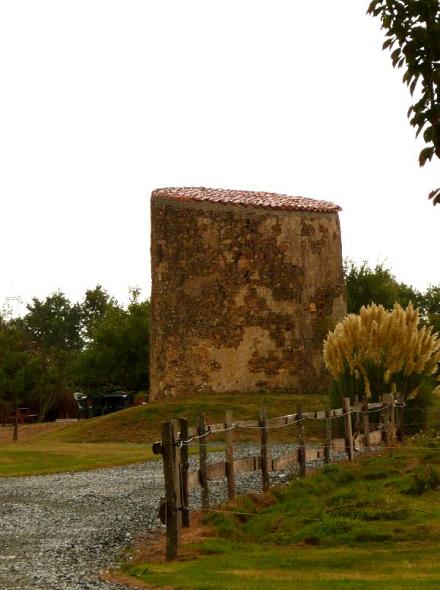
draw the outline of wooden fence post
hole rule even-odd
[[[233,418],[232,411],[228,410],[225,414],[225,428],[230,430],[226,430],[226,471],[228,491],[228,500],[233,500],[235,497],[235,479],[234,468],[233,445],[233,432],[232,428],[233,424]]]
[[[19,414],[19,410],[16,402],[15,407],[14,425],[13,436],[13,441],[17,441],[18,439],[18,434]]]
[[[161,427],[162,441],[162,450],[164,473],[166,497],[166,560],[172,560],[176,559],[178,552],[178,544],[180,536],[182,518],[180,508],[181,508],[180,501],[181,496],[180,489],[180,474],[176,468],[180,464],[177,458],[178,454],[176,447],[176,436],[177,432],[176,423],[173,419],[162,423]]]
[[[354,428],[356,433],[359,433],[361,428],[360,420],[361,416],[360,412],[358,411],[359,405],[359,395],[355,393],[354,403],[356,407],[356,410],[354,416],[355,420],[354,421]]]
[[[297,419],[298,444],[299,446],[298,451],[299,473],[300,477],[304,477],[306,473],[306,461],[305,438],[305,430],[303,417],[301,405],[299,403],[297,406],[296,421]]]
[[[350,397],[344,397],[343,400],[344,420],[346,439],[346,448],[349,461],[353,461],[354,455],[353,438],[352,427],[351,414]]]
[[[332,427],[331,410],[326,410],[325,431],[326,436],[325,449],[325,453],[324,460],[325,464],[329,464],[331,456],[332,434]]]
[[[396,415],[396,411],[394,395],[391,392],[389,395],[389,403],[391,404],[390,411],[390,418],[391,426],[390,424],[391,434],[391,444],[395,444],[397,438]]]
[[[370,428],[369,421],[368,404],[368,400],[366,396],[363,399],[362,404],[362,408],[363,412],[362,415],[363,427],[363,431],[365,439],[365,445],[368,450],[370,447]]]
[[[393,437],[392,432],[393,427],[392,424],[392,408],[390,405],[394,400],[393,395],[388,393],[383,395],[383,403],[385,407],[383,411],[384,421],[385,437],[385,441],[387,445],[391,445]]]
[[[397,437],[400,442],[403,441],[404,435],[404,401],[402,393],[397,393],[397,399],[398,407],[396,408],[397,412]]]
[[[385,440],[385,444],[389,446],[389,425],[387,413],[387,409],[383,409],[386,403],[384,394],[381,398],[382,404],[382,410],[380,413],[381,417],[381,421],[383,424],[383,436]]]
[[[207,474],[207,437],[202,435],[206,434],[205,417],[204,413],[201,413],[198,418],[197,432],[199,437],[199,463],[200,483],[202,490],[202,508],[209,508],[209,492]]]
[[[268,441],[268,426],[267,411],[263,407],[260,411],[259,419],[261,438],[260,461],[262,476],[262,485],[263,491],[267,491],[270,487],[268,465],[268,451],[267,447]]]
[[[189,469],[188,450],[188,444],[182,444],[180,448],[181,485],[182,513],[182,523],[183,527],[190,527],[189,501],[189,496],[188,473]],[[180,420],[180,441],[187,441],[189,438],[188,419],[181,417]]]

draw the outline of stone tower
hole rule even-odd
[[[322,341],[331,325],[345,315],[345,305],[338,206],[328,202],[270,193],[200,188],[167,188],[154,191],[151,200],[151,243],[152,269],[150,399],[196,392],[207,393],[268,390],[315,391],[323,388]]]

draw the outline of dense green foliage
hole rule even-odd
[[[418,301],[419,310],[425,322],[432,325],[435,331],[440,333],[440,285],[435,286],[430,286],[420,297]]]
[[[440,3],[436,0],[372,0],[367,13],[380,18],[386,37],[383,48],[390,50],[393,67],[404,68],[403,82],[407,84],[412,96],[416,92],[417,100],[408,110],[409,123],[417,129],[416,136],[423,132],[423,138],[427,146],[420,152],[419,161],[421,167],[435,155],[440,159]],[[429,193],[435,205],[440,203],[440,188]]]
[[[344,277],[347,293],[347,311],[350,313],[359,313],[361,307],[372,303],[381,304],[387,309],[392,309],[395,303],[397,302],[406,307],[411,300],[416,306],[421,294],[412,287],[398,281],[390,270],[383,263],[379,263],[373,268],[365,261],[358,266],[351,260],[347,259],[344,262]]]
[[[420,318],[423,323],[432,325],[434,332],[440,332],[440,285],[432,285],[422,292],[409,285],[398,281],[390,269],[386,267],[384,263],[377,263],[373,268],[365,261],[358,266],[351,259],[345,259],[344,264],[344,278],[346,287],[347,303],[347,312],[352,313],[359,313],[362,306],[366,306],[373,303],[383,305],[386,309],[391,310],[395,303],[399,303],[402,307],[406,307],[410,301],[419,311]]]
[[[82,302],[72,304],[62,292],[56,292],[41,300],[34,298],[27,308],[26,314],[21,318],[0,317],[0,399],[3,413],[9,413],[21,405],[31,406],[38,414],[39,421],[49,417],[64,396],[69,395],[77,388],[84,388],[88,391],[101,386],[115,386],[130,391],[146,390],[148,386],[149,301],[139,301],[139,292],[133,289],[129,306],[125,309],[109,296],[100,285],[87,291]]]
[[[33,398],[38,400],[38,413],[41,421],[55,404],[59,396],[67,392],[69,387],[69,369],[76,355],[81,351],[83,344],[81,336],[82,316],[81,304],[73,304],[59,291],[41,301],[35,297],[27,307],[28,313],[22,318],[14,322],[16,331],[23,334],[33,354],[34,363],[33,368],[33,383],[30,389]]]
[[[7,322],[0,316],[0,403],[2,414],[11,413],[17,409],[26,397],[29,390],[31,390],[36,386],[38,378],[39,367],[35,352],[32,348],[32,344],[27,337],[23,330],[19,328],[16,322]]]
[[[148,389],[149,381],[148,365],[149,353],[149,301],[139,302],[139,292],[132,291],[131,300],[126,310],[112,303],[108,305],[106,312],[95,319],[88,329],[88,335],[89,341],[77,359],[74,368],[75,382],[82,387],[91,388],[116,384],[128,390],[137,391]]]

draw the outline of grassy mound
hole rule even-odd
[[[214,512],[204,516],[198,539],[194,529],[189,529],[187,543],[183,547],[181,560],[172,563],[140,562],[127,564],[123,572],[145,582],[152,588],[190,588],[194,590],[275,590],[282,589],[321,590],[416,590],[440,588],[440,563],[438,559],[438,544],[440,540],[440,447],[429,450],[405,448],[367,457],[352,465],[343,464],[333,465],[303,480],[298,480],[265,496],[246,497],[224,509],[232,513]]]
[[[173,418],[177,419],[183,415],[195,425],[197,416],[203,411],[209,423],[218,423],[224,421],[225,410],[232,410],[236,419],[257,419],[260,407],[266,407],[271,417],[295,412],[297,403],[302,403],[304,411],[312,411],[326,408],[327,400],[325,396],[307,395],[302,396],[283,393],[250,393],[244,394],[200,395],[155,401],[142,406],[138,406],[101,417],[74,423],[47,435],[46,439],[70,442],[114,442],[147,443],[160,438],[160,422]]]

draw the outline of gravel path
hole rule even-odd
[[[163,493],[162,461],[150,461],[143,464],[76,473],[0,479],[0,590],[124,590],[123,586],[107,583],[99,579],[99,573],[117,560],[118,554],[137,536],[160,526],[157,516],[159,500]],[[237,493],[261,490],[260,473],[250,473],[237,476]],[[212,505],[225,500],[226,486],[224,481],[209,483]],[[258,452],[254,445],[241,445],[235,455],[246,456]],[[289,445],[273,445],[272,456],[292,450]],[[286,481],[286,473],[272,474],[272,483]],[[200,501],[198,491],[193,493],[191,505],[196,507]],[[210,453],[209,461],[220,459],[217,453]],[[317,467],[320,462],[315,462],[312,467]]]

